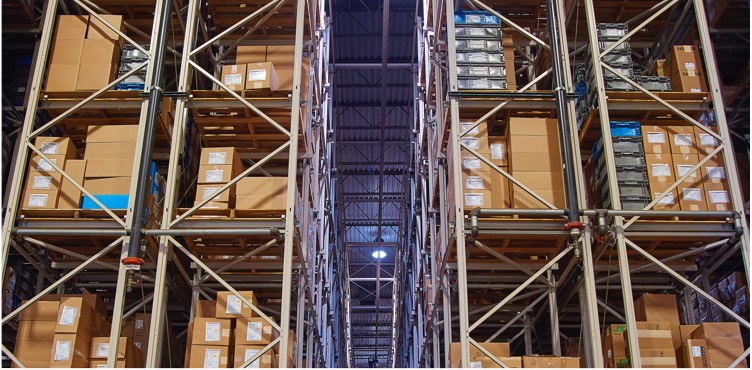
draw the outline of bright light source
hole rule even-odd
[[[379,259],[384,258],[386,255],[387,254],[383,251],[379,250],[372,253],[372,256]]]

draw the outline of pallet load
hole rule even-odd
[[[668,54],[664,67],[665,74],[671,78],[671,85],[674,92],[707,92],[708,90],[699,50],[696,46],[688,45],[675,45]]]
[[[625,210],[640,210],[649,204],[650,200],[648,186],[648,177],[646,171],[646,157],[642,142],[639,122],[632,122],[610,121],[615,166],[621,204],[621,208]],[[603,150],[603,140],[600,136],[596,141],[593,150],[593,156],[595,160],[599,194],[599,203],[605,208],[611,208],[610,188],[608,184],[605,154]]]
[[[627,329],[624,339],[628,342],[630,336],[634,335],[637,339],[639,348],[639,356],[642,368],[676,368],[677,364],[676,355],[671,328],[671,324],[667,322],[642,322],[638,321],[636,324],[636,333],[632,333]],[[629,353],[629,347],[627,347],[628,356],[631,358],[637,354]]]
[[[196,193],[196,205],[205,199],[210,197],[214,194],[223,186],[242,172],[243,168],[242,162],[235,148],[231,147],[223,148],[202,148],[199,167],[198,182]],[[205,204],[201,209],[232,209],[235,205],[235,193],[236,185],[232,185],[227,190],[220,194],[212,197],[212,200]]]
[[[131,339],[126,337],[120,337],[116,364],[116,368],[129,368],[142,367],[144,363],[143,352],[139,349],[135,347]],[[90,368],[106,367],[107,359],[109,355],[110,348],[109,343],[110,337],[93,337],[89,357]]]
[[[131,44],[123,44],[118,71],[118,77],[121,77],[134,69],[139,65],[148,60],[149,56]],[[143,90],[145,85],[145,81],[147,69],[144,67],[138,71],[123,80],[116,85],[116,90]],[[148,50],[149,45],[141,45],[143,48]]]
[[[81,197],[81,192],[48,162],[36,153],[31,153],[30,160],[21,208],[26,209],[74,209],[79,208]],[[79,160],[76,148],[70,138],[56,137],[36,137],[33,145],[49,158],[51,162],[68,173],[78,183],[82,185],[86,161]]]
[[[749,315],[749,291],[744,273],[738,271],[726,276],[721,277],[715,284],[711,286],[710,295],[716,298],[737,314],[744,317]],[[693,306],[692,312],[696,322],[722,322],[727,320],[727,315],[703,296],[694,292],[690,295]],[[702,284],[699,279],[693,283],[697,285]]]
[[[687,348],[688,357],[687,360],[691,360],[693,365],[698,361],[694,358],[703,356],[693,356],[698,352],[693,347],[705,345],[703,350],[699,350],[700,354],[704,354],[706,359],[700,362],[707,365],[702,367],[717,368],[726,368],[732,365],[735,360],[745,352],[745,346],[741,334],[739,324],[735,322],[731,323],[702,323],[691,335],[692,342],[688,341]],[[740,368],[748,368],[746,360],[744,359],[735,367]]]
[[[510,357],[510,346],[508,342],[483,342],[479,344],[487,351],[493,355],[503,360],[505,358],[511,358],[509,362],[504,362],[509,366],[513,365],[515,361],[519,361],[519,357],[513,358]],[[455,342],[450,344],[450,350],[449,359],[451,368],[459,368],[461,363],[461,343]],[[484,353],[473,345],[469,345],[469,356],[472,364],[474,362],[486,364],[489,360],[494,363],[491,359],[486,357],[485,353]]]
[[[508,90],[507,81],[505,50],[510,51],[509,45],[514,43],[507,39],[502,46],[502,32],[501,23],[498,18],[487,12],[477,11],[460,11],[455,13],[455,43],[457,63],[457,80],[459,89],[482,90]],[[513,75],[514,66],[512,62],[511,69]]]
[[[294,46],[286,46],[282,45],[276,46],[268,45],[270,46],[238,46],[237,51],[236,64],[255,65],[262,63],[270,63],[274,68],[278,85],[278,90],[285,91],[289,91],[293,90],[294,65],[294,54],[295,50]],[[301,92],[302,96],[307,96],[309,86],[310,74],[310,59],[304,56],[302,61]]]
[[[245,177],[236,184],[236,209],[241,210],[285,210],[287,202],[287,193],[288,177]]]
[[[631,49],[628,39],[615,48],[602,58],[602,61],[622,75],[634,80],[633,63],[631,56]],[[622,37],[628,33],[628,25],[620,23],[597,23],[597,30],[599,46],[599,51],[602,52],[616,43]],[[606,90],[615,91],[633,91],[634,87],[610,71],[603,67],[602,69],[604,84]],[[592,68],[595,66],[590,65],[590,51],[588,47],[585,57],[588,62],[586,80],[592,84],[593,76]],[[587,89],[594,92],[598,90],[594,88]],[[591,102],[596,100],[594,97],[590,97]]]

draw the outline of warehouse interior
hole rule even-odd
[[[741,0],[382,0],[2,0],[2,349],[2,367],[329,368],[341,367],[456,368],[748,367],[750,361],[749,258],[749,134],[750,4]]]

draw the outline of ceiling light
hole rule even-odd
[[[375,258],[380,259],[385,257],[386,255],[386,253],[385,252],[381,250],[378,250],[374,252],[373,251],[372,256]]]

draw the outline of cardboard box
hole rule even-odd
[[[200,318],[202,317],[207,318],[211,318],[215,317],[216,309],[216,300],[199,300],[196,305],[195,312],[195,317]]]
[[[665,211],[669,210],[678,211],[679,209],[679,202],[677,192],[675,187],[674,189],[660,200],[657,204],[653,206],[653,210],[660,211]],[[669,188],[673,184],[666,182],[650,182],[649,185],[651,196],[651,201],[654,200],[661,194]]]
[[[676,295],[671,294],[644,294],[635,301],[635,317],[637,321],[656,322],[668,322],[673,324],[680,325],[680,321]]]
[[[79,65],[69,65],[53,64],[48,67],[48,73],[44,91],[51,92],[68,92],[76,90]]]
[[[238,167],[242,167],[242,162],[235,148],[233,147],[219,147],[215,148],[202,148],[199,165],[233,165]]]
[[[708,362],[708,368],[727,368],[740,356],[744,353],[744,349],[738,348],[724,348],[722,349],[707,349],[706,351]],[[743,359],[735,368],[749,368],[746,359]]]
[[[52,164],[54,164],[61,169],[65,169],[64,168],[66,160],[66,155],[46,155],[48,158],[48,160],[43,159],[42,157],[35,153],[31,153],[30,160],[29,170],[41,172],[56,173],[57,171]]]
[[[489,190],[462,190],[462,196],[464,207],[467,210],[478,208],[492,208],[492,192]]]
[[[220,345],[227,346],[231,345],[232,327],[232,320],[228,319],[204,318],[195,318],[193,324],[192,345]]]
[[[233,200],[232,205],[230,202],[216,202],[212,201],[208,202],[201,207],[199,208],[202,209],[225,210],[234,208],[233,204],[235,204],[234,198],[232,198]],[[193,206],[198,205],[199,201],[195,201]]]
[[[726,337],[741,338],[741,333],[739,323],[733,322],[707,322],[699,325],[700,326],[691,333],[691,339],[704,339]],[[709,340],[708,346],[713,347]]]
[[[151,317],[151,313],[145,313],[141,312],[136,314],[134,318],[134,336],[142,336],[149,335],[150,331]]]
[[[107,359],[110,351],[109,337],[91,337],[91,347],[89,355],[89,359]],[[118,346],[117,359],[125,359],[128,351],[135,350],[132,341],[125,337],[120,337]]]
[[[673,154],[698,154],[693,126],[687,126],[668,126],[666,127],[669,138],[669,143]]]
[[[687,173],[699,163],[699,158],[697,154],[672,154],[672,161],[674,164],[674,170],[676,179],[678,179]],[[684,183],[692,185],[701,183],[702,181],[701,170],[698,169],[691,174],[688,178],[684,180]]]
[[[492,137],[488,137],[490,157],[491,162],[498,166],[502,166],[504,167],[508,166],[508,150],[507,141],[506,137],[490,136]]]
[[[102,316],[106,315],[107,311],[107,306],[105,302],[96,294],[47,294],[40,299],[47,301],[57,301],[58,303],[64,299],[69,297],[76,298],[80,298],[87,304],[91,307],[98,313]],[[57,313],[56,311],[55,316],[52,320],[57,320]]]
[[[219,183],[217,184],[207,184],[197,185],[196,196],[196,204],[205,199],[210,197],[220,189],[225,184]],[[232,186],[225,191],[220,193],[213,196],[211,202],[229,203],[231,199],[234,199],[234,195],[236,187]]]
[[[245,177],[236,183],[236,194],[265,195],[286,196],[286,192],[288,183],[288,177]]]
[[[240,368],[244,363],[250,359],[264,348],[264,346],[255,345],[234,345],[233,367]],[[276,356],[274,354],[274,349],[268,351],[256,359],[249,367],[254,368],[273,368],[277,366]]]
[[[128,177],[132,176],[134,163],[133,160],[123,159],[91,159],[87,161],[85,173],[85,179],[95,178],[118,177]]]
[[[677,361],[674,350],[669,348],[670,349],[640,349],[640,356],[641,366],[644,368],[677,368]]]
[[[62,184],[57,205],[58,209],[79,209],[81,204],[82,191],[71,182],[64,178],[61,178]],[[64,168],[65,172],[75,181],[79,184],[83,185],[87,160],[66,160]]]
[[[657,59],[653,65],[652,66],[650,73],[650,75],[657,76],[661,76],[661,77],[665,76],[664,65],[665,67],[665,59]]]
[[[55,172],[51,172],[29,171],[24,188],[24,189],[35,190],[60,190],[62,187],[62,182],[63,178],[61,173]]]
[[[708,91],[707,84],[704,73],[703,72],[689,71],[680,71],[672,74],[670,80],[673,92],[678,92],[699,93]]]
[[[59,190],[42,190],[26,189],[22,205],[22,208],[27,209],[56,209],[59,195]]]
[[[131,177],[127,176],[128,177],[101,177],[87,178],[82,182],[86,190],[95,195],[106,194],[126,194],[130,193]]]
[[[98,19],[92,16],[89,21],[89,26],[86,38],[89,39],[95,39],[120,40],[120,35],[108,26],[106,25]],[[119,15],[115,15],[99,14],[99,17],[121,32],[125,32],[125,26],[123,20],[123,16]]]
[[[192,345],[190,350],[191,355],[188,367],[193,368],[228,368],[230,365],[229,351],[227,346],[214,346]]]
[[[647,166],[648,177],[650,182],[665,182],[672,183],[676,180],[673,162],[670,154],[645,154],[645,158]]]
[[[107,368],[107,359],[89,359],[89,368]],[[116,362],[115,368],[132,368],[138,366],[129,365],[126,359],[117,359]]]
[[[294,46],[286,45],[281,46],[277,46],[269,45],[266,49],[266,61],[271,62],[278,68],[286,68],[290,69],[294,67],[294,54],[295,50]]]
[[[33,320],[46,321],[51,321],[55,322],[57,320],[60,303],[59,301],[38,300],[25,309],[20,312],[18,317],[20,321],[29,321]],[[24,300],[20,303],[25,304],[28,300]]]
[[[467,133],[464,137],[475,137],[488,136],[488,125],[487,121],[483,121],[479,123],[479,124],[469,131]],[[460,134],[465,131],[469,129],[475,122],[475,120],[469,120],[467,121],[462,121],[459,123],[460,127]]]
[[[82,40],[86,37],[89,20],[89,15],[61,15],[57,17],[57,22],[54,35],[54,40]]]
[[[52,352],[50,359],[50,368],[87,368],[89,365],[88,356],[91,337],[87,337],[81,334],[72,333],[68,334],[59,333],[54,335],[53,340]]]
[[[670,75],[678,71],[689,71],[691,70],[699,72],[703,71],[702,61],[697,47],[690,45],[675,45],[669,52],[664,67],[665,71]]]
[[[261,63],[250,63],[246,65],[246,70],[247,70],[245,82],[245,90],[262,89],[268,89],[275,91],[279,89],[279,81],[273,63],[269,62],[263,62]]]
[[[242,64],[257,63],[266,61],[266,56],[267,46],[238,46],[236,49],[236,64],[240,65]]]
[[[78,65],[81,63],[83,47],[84,47],[84,39],[63,39],[61,40],[53,40],[51,54],[49,65]]]
[[[221,72],[221,82],[225,85],[230,89],[234,91],[242,91],[245,87],[246,65],[223,65]]]
[[[55,333],[77,333],[88,338],[101,334],[97,332],[96,317],[98,314],[89,304],[85,303],[81,297],[64,297],[61,301],[57,317]],[[86,352],[88,358],[88,348]]]
[[[510,357],[510,347],[508,342],[481,342],[479,344],[493,355],[500,357]],[[461,360],[461,343],[457,342],[453,342],[450,346],[450,361],[451,367],[459,367]],[[486,356],[482,351],[471,344],[469,344],[469,355],[470,359]]]
[[[56,321],[37,321],[39,320],[29,321],[23,320],[18,322],[18,328],[16,337],[16,341],[31,341],[48,342],[55,334]]]
[[[199,165],[198,180],[198,184],[208,184],[227,183],[240,173],[241,169],[233,165]]]
[[[518,153],[511,151],[509,158],[509,167],[513,175],[517,172],[562,172],[563,165],[559,157],[549,156],[543,156],[539,153]]]
[[[280,196],[270,195],[241,194],[236,196],[235,201],[235,208],[239,210],[282,210],[286,209],[287,203],[287,199],[286,195]]]
[[[670,350],[673,356],[674,343],[671,328],[672,324],[668,322],[636,322],[637,330],[636,334],[640,350],[641,349],[663,349]],[[625,338],[625,342],[628,342],[629,330],[626,331]]]
[[[670,154],[671,150],[667,131],[665,126],[653,125],[641,125],[641,129],[643,141],[644,152],[647,154]]]
[[[472,368],[502,368],[494,360],[485,356],[482,356],[471,359],[470,366]],[[503,363],[509,368],[522,368],[522,357],[516,356],[518,357],[497,357],[499,361]]]
[[[705,339],[686,339],[682,347],[683,365],[687,368],[705,368],[709,367],[707,355],[707,345]]]
[[[708,210],[705,195],[704,188],[700,182],[700,184],[694,185],[680,184],[677,189],[679,197],[680,209],[689,211]]]
[[[613,368],[618,367],[629,367],[629,362],[627,356],[627,347],[625,339],[626,325],[622,324],[612,324],[605,329],[602,336],[604,364],[607,367]]]
[[[716,157],[711,158],[706,162],[702,165],[701,170],[702,179],[703,183],[708,183],[725,184],[727,183],[725,167],[724,165],[723,158],[719,155],[714,156]]]
[[[705,197],[708,209],[711,211],[728,211],[733,209],[733,206],[731,202],[731,198],[728,186],[726,184],[718,183],[703,183],[703,187],[705,191]]]
[[[509,179],[497,171],[491,171],[491,176],[492,207],[498,209],[506,209],[511,208],[511,196],[510,185],[511,183]],[[507,168],[501,168],[505,170]]]
[[[515,185],[513,185],[512,194],[512,208],[519,209],[548,209],[548,207],[528,193]],[[534,192],[550,203],[555,207],[559,209],[562,209],[566,207],[566,200],[563,190],[534,190]]]
[[[53,336],[49,336],[48,341],[33,341],[29,340],[19,341],[15,342],[15,347],[13,353],[26,367],[30,367],[34,365],[38,362],[45,362],[48,364],[44,367],[49,367],[49,360],[53,350],[53,343],[52,341]]]
[[[514,178],[526,186],[534,190],[564,190],[564,181],[562,172],[532,172],[515,171]],[[524,191],[516,185],[515,185],[515,190]]]
[[[83,41],[80,59],[80,64],[84,65],[97,64],[117,65],[120,62],[121,50],[120,44],[115,41],[107,39],[87,39]]]
[[[235,334],[234,337],[236,345],[241,344],[260,344],[264,345],[270,343],[273,338],[273,329],[271,325],[262,318],[258,317],[254,318],[238,318],[236,322]]]
[[[535,356],[522,356],[522,362],[523,368],[563,368],[562,363],[562,358],[557,356],[551,356],[537,355]],[[578,361],[578,365],[579,367],[579,358]]]
[[[558,136],[522,135],[511,135],[508,139],[509,150],[513,156],[520,153],[536,153],[550,156],[557,160],[561,159],[559,140]]]
[[[247,318],[258,316],[235,295],[228,291],[217,292],[216,311],[216,318],[240,318],[242,317]],[[258,304],[255,295],[252,291],[239,291],[237,292],[255,306]]]
[[[694,126],[693,128],[695,135],[695,141],[699,153],[710,154],[716,148],[720,145],[720,141],[715,137],[704,130],[698,127]],[[705,127],[713,132],[717,134],[719,130],[714,126],[710,127]]]
[[[66,137],[36,137],[34,140],[34,147],[40,149],[41,152],[48,156],[61,156],[66,159],[72,159],[77,158],[77,150],[71,139]]]
[[[461,161],[462,168],[463,172],[467,171],[478,172],[491,172],[491,167],[479,158],[475,156],[470,154],[471,155],[466,155],[462,156]]]
[[[102,89],[114,80],[118,68],[116,64],[108,63],[102,63],[98,64],[82,64],[79,66],[78,73],[76,80],[76,91],[94,91]]]
[[[137,141],[139,126],[137,125],[92,125],[87,128],[86,142],[88,151],[88,145],[92,143],[117,143],[118,146],[121,143],[130,141],[135,142]]]
[[[147,352],[148,346],[148,335],[144,336],[145,335],[136,335],[132,338],[134,346],[134,347],[138,349],[144,354]]]
[[[555,119],[531,118],[512,117],[509,120],[507,135],[510,139],[513,136],[523,135],[530,136],[530,135],[537,136],[549,136],[558,138],[558,121]]]

